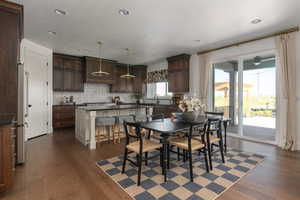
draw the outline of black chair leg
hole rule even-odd
[[[145,152],[145,164],[147,167],[148,163],[148,152]]]
[[[208,155],[210,167],[210,171],[211,170],[213,169],[212,162],[211,151],[211,147],[210,149],[211,145],[209,144],[207,145]]]
[[[205,147],[204,152],[204,156],[206,168],[207,173],[209,173],[209,165],[208,164],[207,151]]]
[[[138,178],[137,183],[138,187],[140,184],[141,174],[142,160],[142,155],[144,154],[140,153],[138,156]]]
[[[171,145],[167,144],[167,169],[170,169],[170,146]]]
[[[192,156],[192,151],[190,150],[188,150],[189,163],[190,173],[190,181],[193,182],[193,171]]]
[[[185,164],[186,160],[186,152],[187,151],[183,150],[183,161]]]
[[[160,163],[162,171],[163,176],[164,174],[164,155],[163,148],[160,148]]]
[[[160,166],[163,167],[163,148],[160,148]]]
[[[180,161],[180,149],[181,148],[177,147],[177,160]]]
[[[125,171],[126,162],[128,158],[127,159],[128,154],[128,150],[126,147],[125,150],[124,157],[122,169],[122,173],[126,172]]]
[[[223,146],[224,148],[222,140],[219,141],[219,146],[222,160],[223,163],[225,163],[224,152]]]

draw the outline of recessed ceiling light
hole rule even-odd
[[[262,22],[262,20],[258,18],[256,18],[252,20],[251,23],[253,24],[257,24]]]
[[[54,31],[48,31],[49,34],[53,36],[56,36],[56,32]]]
[[[126,16],[130,14],[130,11],[126,9],[120,9],[119,12],[120,15],[122,15]]]
[[[55,9],[54,12],[59,15],[65,15],[68,13],[66,11],[58,9]]]

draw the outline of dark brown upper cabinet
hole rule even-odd
[[[110,92],[115,93],[128,93],[133,91],[133,79],[129,79],[121,78],[120,76],[127,73],[127,68],[125,64],[117,64],[117,65],[114,69],[114,75],[115,83],[111,85]]]
[[[115,82],[115,83],[111,85],[111,90],[109,90],[113,93],[142,93],[143,91],[143,87],[145,83],[147,72],[147,66],[130,66],[129,70],[131,75],[132,74],[136,76],[137,77],[128,79],[119,77],[127,73],[127,65],[125,64],[118,64],[115,68],[114,72]]]
[[[190,59],[190,55],[186,54],[182,54],[180,55],[179,55],[167,58],[168,64],[168,86],[169,92],[176,93],[184,93],[189,92],[189,71]]]
[[[110,84],[114,84],[115,82],[114,69],[116,66],[117,62],[115,61],[103,59],[101,59],[102,61],[102,71],[104,71],[110,73],[109,75],[99,76],[94,76],[90,73],[97,71],[99,71],[99,67],[100,61],[99,63],[99,58],[91,57],[85,57],[85,65],[86,69],[85,78],[85,82],[90,83],[97,83]]]
[[[18,106],[18,64],[20,57],[20,43],[23,37],[23,6],[11,2],[5,1],[0,1],[0,25],[1,29],[0,34],[0,97],[0,113],[12,113],[17,114]]]
[[[132,67],[132,72],[136,77],[133,81],[133,92],[136,93],[141,93],[146,92],[145,89],[146,85],[147,73],[147,66],[143,65],[136,65]]]
[[[56,91],[66,91],[83,92],[84,90],[84,77],[83,79],[84,71],[84,63],[82,58],[80,57],[66,55],[60,54],[54,54],[53,57],[53,90]]]

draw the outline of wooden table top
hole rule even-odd
[[[141,128],[145,128],[146,129],[163,133],[172,133],[185,130],[190,128],[192,124],[193,125],[199,125],[204,123],[205,121],[205,120],[197,122],[198,123],[194,122],[193,123],[180,121],[176,120],[172,120],[171,118],[167,118],[163,119],[159,119],[148,122],[144,122],[140,124]]]
[[[204,116],[199,116],[195,121],[189,122],[180,121],[175,119],[176,120],[169,118],[159,119],[148,122],[144,122],[140,124],[141,128],[142,128],[158,132],[163,133],[173,133],[189,129],[192,126],[199,126],[204,124],[208,118]],[[230,121],[230,119],[228,118],[222,118],[222,121]]]

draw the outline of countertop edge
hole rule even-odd
[[[14,120],[15,116],[16,115],[10,114],[0,114],[0,127],[7,126],[7,125],[11,125],[13,120]]]

